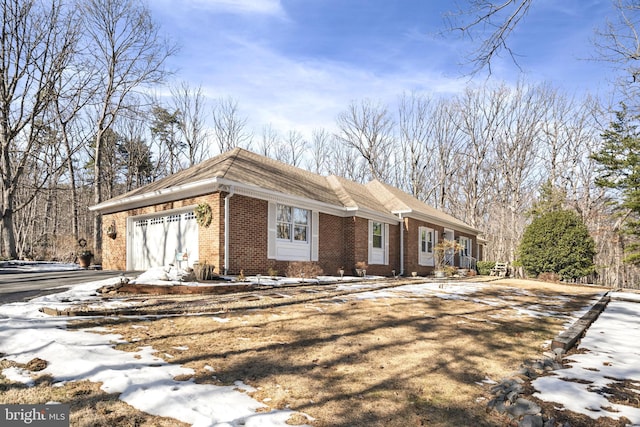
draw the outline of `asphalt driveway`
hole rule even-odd
[[[67,287],[81,283],[102,280],[128,273],[120,271],[87,270],[46,271],[46,270],[27,272],[9,268],[0,268],[0,304],[27,300],[39,296],[53,293],[60,292],[60,287]]]

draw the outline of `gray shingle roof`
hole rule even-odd
[[[364,185],[336,176],[325,177],[266,157],[241,148],[236,148],[230,151],[204,161],[199,164],[109,200],[91,208],[97,210],[102,210],[104,205],[117,206],[117,210],[126,210],[128,200],[139,200],[153,194],[168,193],[174,190],[197,182],[217,179],[323,203],[339,208],[364,209],[386,215],[401,213],[426,216],[449,224],[469,228],[467,224],[424,203],[396,188],[377,181]],[[181,191],[175,190],[175,198],[179,200]]]

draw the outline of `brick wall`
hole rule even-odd
[[[224,231],[220,224],[222,213],[219,206],[223,206],[223,198],[217,193],[134,209],[116,213],[103,215],[103,226],[104,230],[113,223],[117,232],[115,239],[109,237],[103,231],[102,252],[102,268],[109,270],[126,270],[127,221],[127,217],[159,213],[169,210],[181,208],[202,203],[208,203],[212,209],[212,224],[207,228],[199,227],[199,262],[205,261],[213,263],[216,267],[220,266],[220,256],[222,252],[219,245],[220,240],[215,237]]]
[[[102,260],[95,260],[101,263],[104,269],[113,270],[126,270],[126,227],[128,212],[120,212],[102,216],[103,229],[113,225],[116,231],[116,237],[113,239],[107,236],[103,230],[102,251]]]
[[[268,201],[255,199],[240,195],[233,195],[230,199],[229,237],[230,235],[229,250],[230,250],[228,272],[230,274],[238,274],[242,269],[245,275],[254,274],[266,274],[269,267],[269,260],[267,259],[268,207]],[[220,238],[221,244],[224,250],[224,231]]]
[[[319,258],[318,263],[323,270],[325,275],[337,275],[340,268],[347,268],[345,257],[345,246],[343,242],[345,239],[345,218],[338,217],[331,215],[319,213]],[[349,270],[345,270],[346,275]]]
[[[127,217],[156,213],[206,202],[211,206],[213,214],[212,222],[209,227],[199,227],[199,262],[214,264],[217,272],[222,273],[224,268],[224,199],[227,193],[214,193],[208,195],[111,214],[103,215],[103,225],[105,229],[114,222],[117,233],[115,240],[104,235],[102,261],[103,268],[113,270],[126,270],[126,231]],[[267,274],[270,267],[276,269],[279,275],[285,275],[290,262],[267,259],[268,202],[235,194],[230,199],[230,257],[229,274],[238,274],[242,268],[245,275]],[[368,219],[356,217],[343,218],[321,213],[319,217],[319,258],[318,263],[326,275],[336,275],[339,268],[343,266],[347,275],[351,275],[357,261],[368,261]],[[404,252],[404,271],[407,276],[414,270],[421,275],[432,273],[434,267],[418,266],[418,228],[424,226],[436,230],[441,241],[444,231],[443,227],[413,219],[405,219]],[[368,274],[389,276],[394,269],[398,275],[400,271],[400,225],[389,225],[389,265],[370,265],[367,270]],[[472,239],[472,256],[477,257],[476,239],[469,234],[456,232],[456,236],[465,236]]]
[[[419,275],[425,275],[430,274],[434,271],[434,267],[428,266],[423,266],[418,264],[419,252],[419,227],[427,227],[437,231],[438,237],[438,242],[442,241],[445,227],[422,221],[411,218],[405,218],[404,254],[405,267],[404,272],[408,277],[414,270]],[[471,256],[478,258],[477,250],[476,239],[472,234],[454,231],[455,238],[462,236],[472,239],[471,248],[472,252]],[[460,260],[458,254],[456,254],[454,260],[455,265],[459,265]]]
[[[356,217],[350,217],[344,219],[345,238],[344,243],[345,253],[344,257],[345,261],[345,269],[348,274],[353,274],[353,269],[356,263],[361,261],[368,262],[369,220],[364,218]],[[386,276],[390,276],[393,269],[399,275],[400,267],[399,246],[400,226],[391,224],[389,227],[389,234],[387,237],[389,240],[389,265],[369,265],[367,269],[367,274]]]

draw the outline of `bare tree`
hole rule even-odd
[[[502,90],[493,91],[485,86],[479,89],[468,89],[454,101],[454,110],[452,118],[460,132],[464,135],[465,146],[456,157],[457,165],[456,169],[465,171],[456,175],[456,199],[459,205],[453,209],[456,216],[474,227],[480,227],[486,216],[494,181],[495,174],[492,167],[496,159],[495,154],[495,143],[502,125],[502,114],[506,101],[506,93]]]
[[[162,81],[166,75],[163,65],[167,57],[174,53],[175,49],[172,44],[160,38],[159,30],[151,18],[148,8],[138,1],[126,0],[88,0],[79,2],[78,7],[82,11],[84,31],[86,35],[87,51],[91,54],[92,70],[99,78],[101,85],[96,88],[94,119],[95,132],[94,153],[94,204],[101,203],[103,196],[102,181],[96,177],[101,175],[105,135],[118,117],[126,112],[130,102],[138,88]],[[93,236],[97,257],[101,257],[102,226],[101,215],[95,212]]]
[[[220,153],[222,153],[237,147],[245,147],[249,146],[252,140],[252,134],[247,131],[247,119],[239,116],[238,103],[231,98],[220,98],[217,102],[213,109],[213,126],[214,137],[218,146]]]
[[[307,146],[307,142],[299,131],[295,130],[290,130],[287,134],[282,144],[277,147],[276,152],[276,159],[295,166],[300,166],[302,160]]]
[[[486,0],[468,0],[468,7],[449,14],[449,23],[451,31],[459,31],[465,36],[472,36],[479,27],[482,34],[479,45],[469,56],[469,61],[472,65],[474,74],[486,68],[491,74],[491,64],[494,58],[504,51],[508,53],[514,63],[518,65],[515,54],[510,47],[508,40],[514,30],[526,15],[533,0],[504,0],[499,2]],[[484,36],[486,28],[490,29],[488,35]]]
[[[87,142],[87,126],[82,126],[82,117],[81,112],[89,105],[96,82],[93,74],[84,72],[82,64],[82,54],[76,56],[70,67],[69,72],[63,74],[62,78],[56,82],[54,102],[52,108],[52,114],[64,145],[71,198],[70,202],[72,231],[73,241],[79,241],[79,229],[78,220],[79,212],[75,159],[76,155]]]
[[[638,31],[640,27],[640,3],[636,0],[613,0],[614,6],[618,12],[615,20],[607,20],[603,29],[596,31],[595,46],[598,54],[597,58],[611,63],[613,67],[624,70],[623,77],[618,80],[618,85],[627,98],[634,100],[632,105],[637,106],[636,98],[639,92],[638,86],[640,82],[640,37]]]
[[[152,116],[150,126],[151,135],[156,139],[160,148],[159,165],[164,165],[166,170],[161,173],[164,175],[172,174],[184,168],[182,162],[184,149],[186,148],[186,144],[181,140],[180,136],[179,125],[181,121],[181,115],[180,111],[175,111],[171,112],[159,105],[154,105],[151,112]]]
[[[368,98],[358,103],[352,103],[345,112],[341,113],[337,118],[338,132],[337,137],[345,146],[356,150],[364,160],[368,177],[388,182],[392,164],[392,150],[395,139],[393,133],[395,124],[391,116],[388,112],[387,107],[379,103],[375,103]]]
[[[514,260],[517,247],[525,226],[524,215],[531,207],[533,195],[530,188],[537,188],[543,179],[536,173],[537,167],[538,150],[540,149],[541,129],[540,125],[548,105],[548,100],[545,96],[544,89],[537,86],[529,87],[520,84],[514,89],[499,88],[498,90],[508,90],[507,99],[503,112],[503,124],[497,137],[495,147],[496,157],[494,165],[497,173],[495,184],[496,190],[495,199],[501,208],[497,215],[502,219],[496,234],[502,250],[496,255],[503,259]]]
[[[318,174],[326,174],[329,169],[328,164],[331,160],[331,152],[332,136],[330,132],[323,128],[313,129],[310,145],[310,151],[311,157],[308,162],[307,169]]]
[[[455,193],[452,185],[455,174],[459,171],[461,166],[456,164],[456,159],[462,149],[463,135],[452,119],[453,108],[448,102],[441,100],[436,105],[432,113],[430,124],[432,128],[432,139],[427,147],[428,151],[435,161],[433,168],[429,170],[430,182],[429,187],[422,191],[429,202],[439,209],[450,211],[452,198]]]
[[[431,102],[429,98],[415,94],[403,94],[399,100],[398,117],[399,140],[403,155],[402,168],[402,175],[396,180],[399,187],[403,188],[412,195],[420,200],[424,200],[428,198],[426,193],[429,169],[433,167],[433,158],[429,154],[428,145],[432,137],[433,128],[430,121],[432,109]]]
[[[280,140],[281,138],[278,132],[273,127],[270,123],[267,125],[263,126],[261,138],[259,145],[259,153],[267,157],[271,157],[275,156],[276,149],[280,144]]]
[[[206,157],[208,135],[205,127],[204,110],[205,99],[201,87],[191,88],[188,82],[183,81],[179,85],[170,87],[172,98],[172,105],[175,110],[180,112],[178,125],[181,132],[182,138],[186,146],[188,161],[188,166],[192,166],[202,161]]]
[[[17,257],[14,223],[14,212],[20,208],[15,201],[21,176],[30,161],[38,158],[36,152],[42,148],[38,139],[40,126],[37,121],[47,120],[42,116],[55,100],[54,88],[71,61],[76,50],[78,28],[72,15],[66,13],[59,1],[44,2],[21,0],[3,0],[0,6],[2,11],[3,31],[0,41],[0,69],[2,73],[0,80],[0,176],[2,199],[2,241],[4,255],[13,258]],[[42,179],[32,185],[39,189],[44,183]]]

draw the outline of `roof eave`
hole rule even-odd
[[[435,224],[453,228],[453,229],[468,232],[475,235],[482,234],[482,231],[465,224],[462,224],[451,221],[421,212],[419,212],[412,210],[406,211],[394,211],[395,214],[401,213],[416,219],[423,220]]]
[[[102,214],[106,214],[128,210],[173,201],[179,199],[198,196],[204,194],[215,192],[220,185],[220,179],[216,177],[208,179],[194,182],[135,195],[120,199],[112,199],[89,207],[89,211],[96,211]]]

